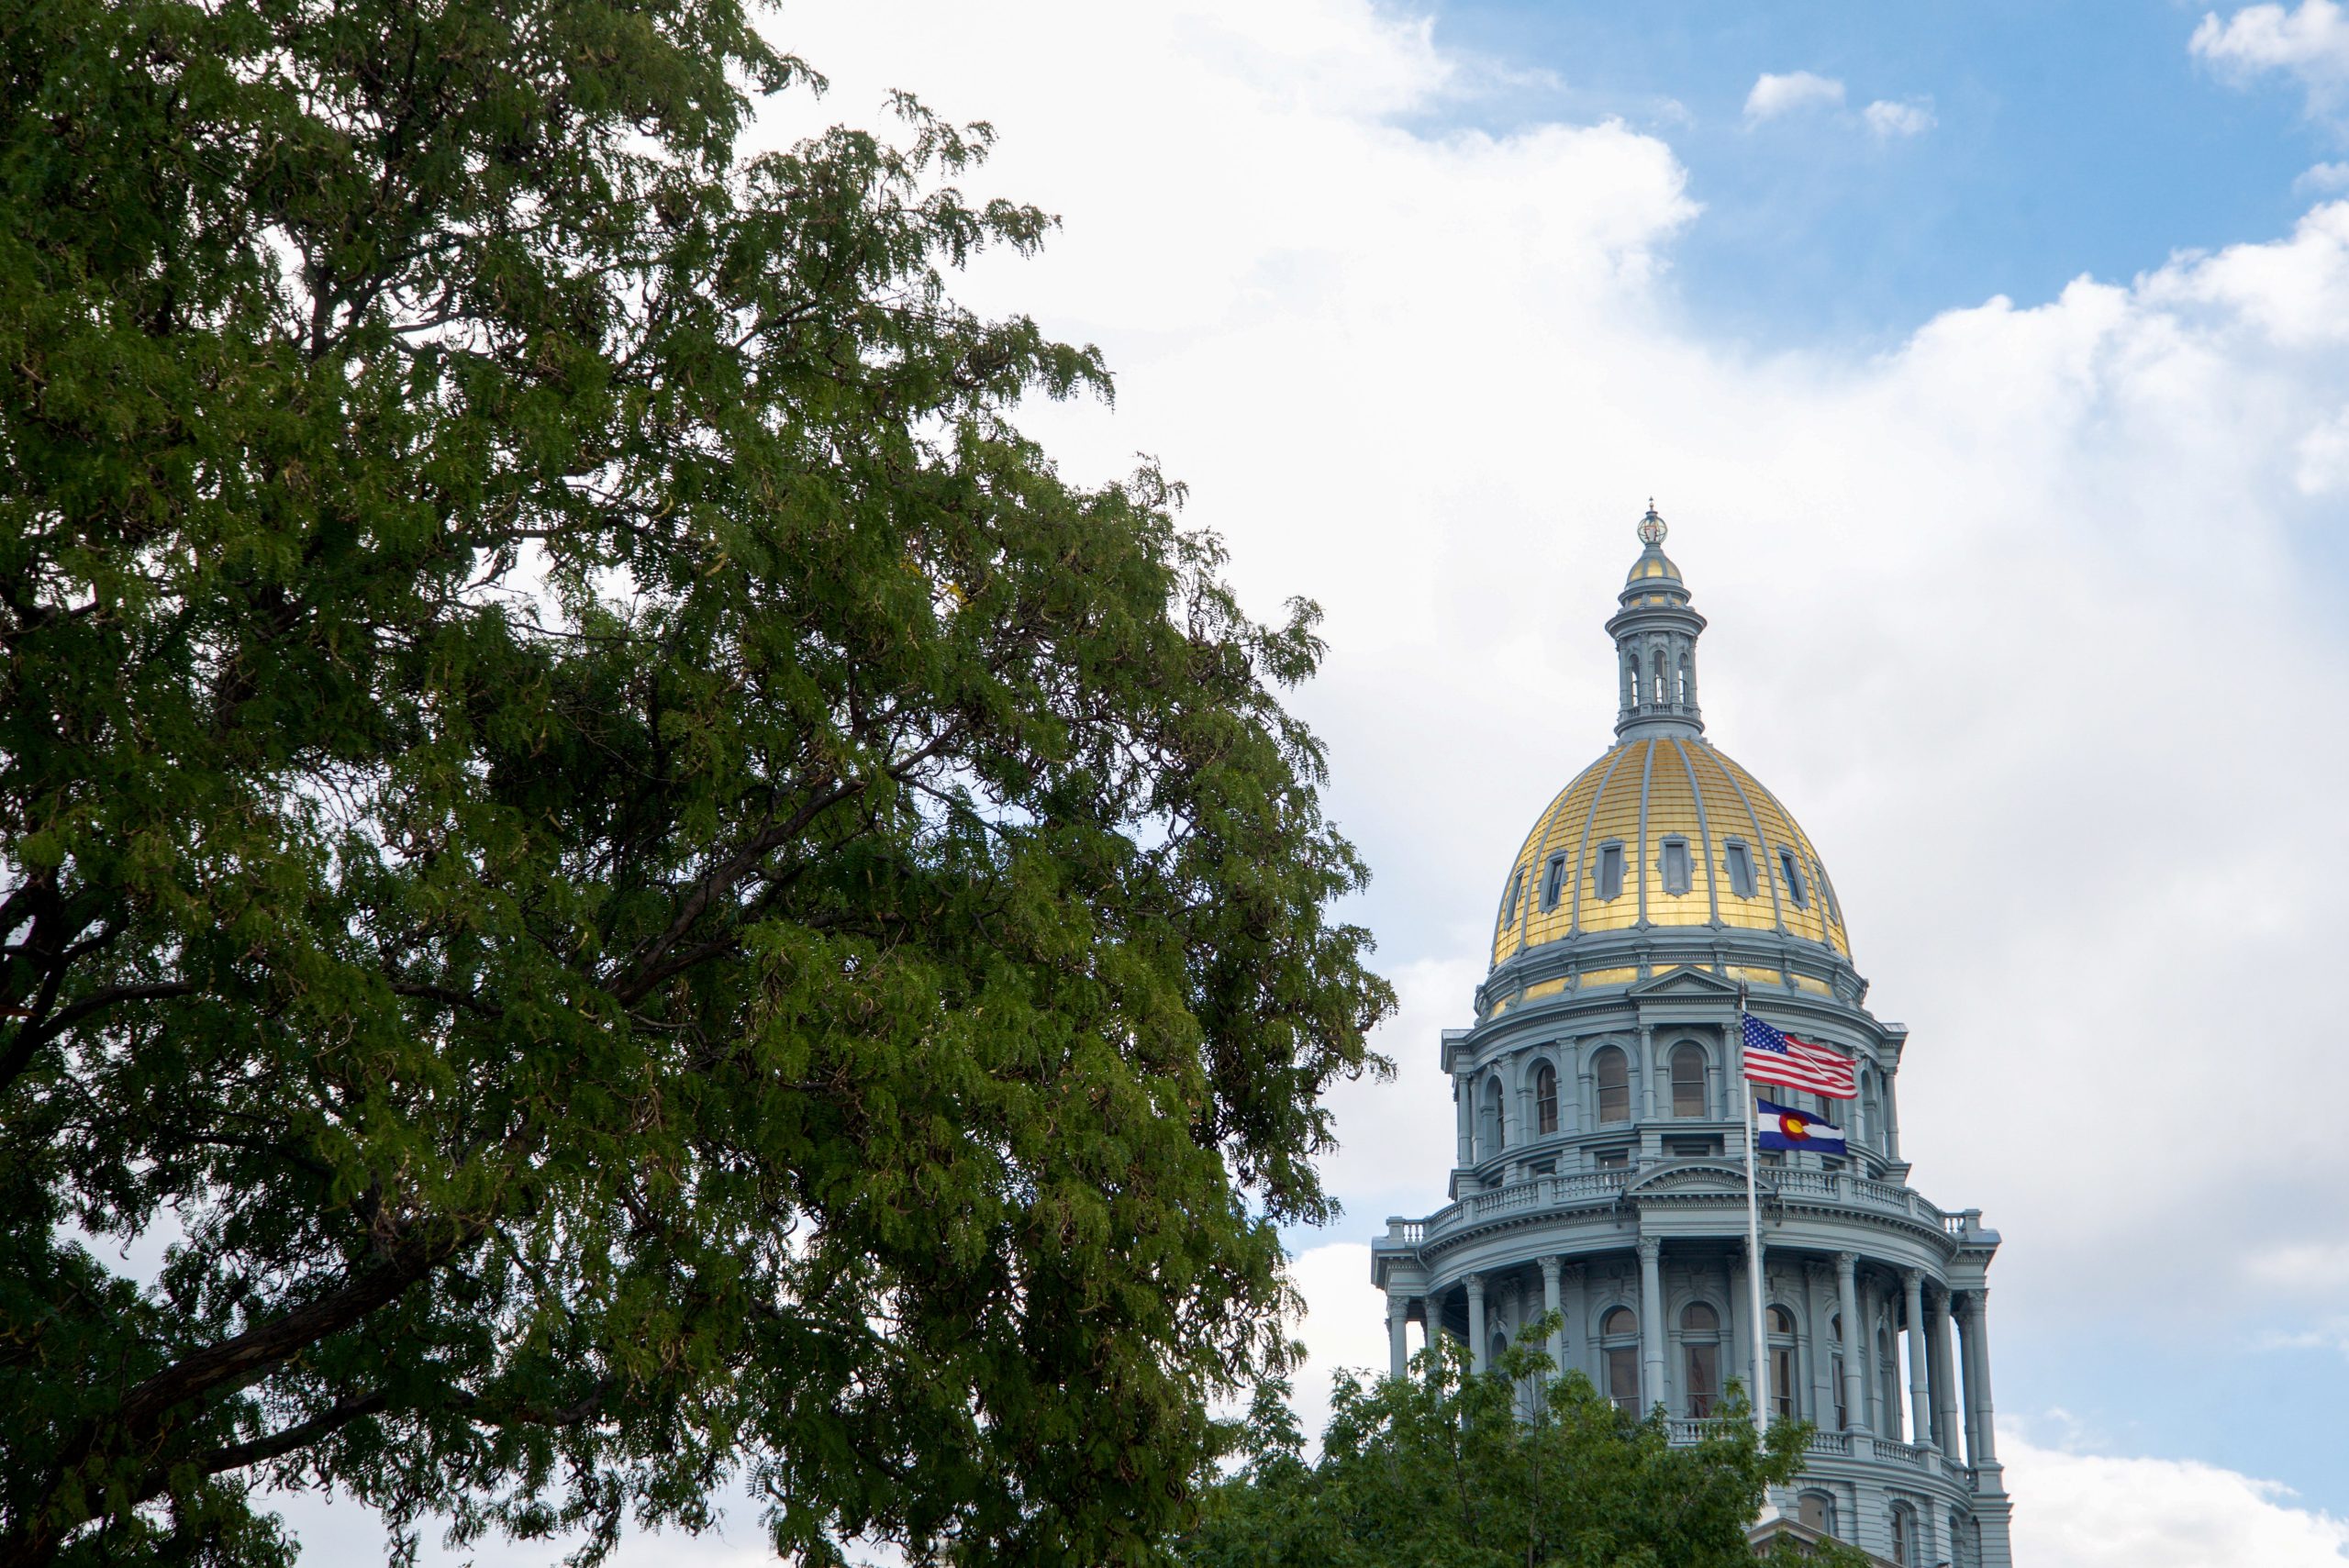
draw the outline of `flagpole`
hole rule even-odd
[[[1744,1023],[1747,997],[1743,982],[1739,983],[1737,1038],[1738,1095],[1743,1110],[1750,1286],[1750,1331],[1753,1349],[1753,1385],[1756,1429],[1766,1440],[1770,1395],[1766,1380],[1767,1331],[1764,1318],[1763,1257],[1759,1237],[1756,1165],[1756,1111],[1753,1094],[1744,1073]]]

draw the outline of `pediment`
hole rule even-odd
[[[1695,1191],[1709,1193],[1731,1192],[1742,1193],[1745,1180],[1742,1165],[1721,1160],[1705,1160],[1666,1165],[1643,1174],[1625,1187],[1627,1196],[1678,1191]]]
[[[1629,986],[1626,995],[1635,1000],[1671,998],[1698,998],[1734,1001],[1741,991],[1737,984],[1708,971],[1687,966],[1677,966]]]

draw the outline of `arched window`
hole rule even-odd
[[[1681,1319],[1685,1396],[1688,1417],[1700,1418],[1709,1416],[1720,1395],[1720,1316],[1710,1305],[1695,1301],[1683,1309]]]
[[[1891,1561],[1901,1568],[1910,1568],[1915,1560],[1915,1524],[1910,1511],[1905,1504],[1895,1504],[1890,1510]]]
[[[1543,1136],[1553,1134],[1559,1130],[1559,1107],[1557,1076],[1554,1067],[1546,1061],[1536,1065],[1533,1081],[1537,1132]]]
[[[1707,1057],[1702,1048],[1692,1042],[1683,1042],[1672,1051],[1669,1060],[1673,1116],[1676,1118],[1703,1118],[1708,1114],[1706,1075]]]
[[[1627,652],[1623,663],[1623,686],[1622,700],[1623,706],[1626,709],[1639,706],[1639,675],[1636,656]]]
[[[1783,1306],[1772,1305],[1766,1314],[1770,1346],[1769,1373],[1773,1410],[1777,1418],[1787,1420],[1796,1419],[1797,1402],[1796,1388],[1797,1333],[1795,1316]]]
[[[1807,1491],[1799,1495],[1798,1501],[1798,1518],[1802,1525],[1823,1535],[1833,1535],[1835,1531],[1835,1502],[1830,1495],[1815,1491]]]
[[[1666,666],[1666,657],[1663,650],[1657,649],[1653,655],[1652,700],[1660,705],[1669,703],[1670,692]]]
[[[1607,1311],[1600,1325],[1608,1397],[1621,1410],[1634,1417],[1641,1415],[1640,1364],[1636,1316],[1627,1307],[1619,1306]]]
[[[1497,1371],[1500,1367],[1502,1359],[1509,1345],[1508,1336],[1504,1332],[1496,1329],[1489,1338],[1487,1367]]]
[[[1477,1153],[1480,1160],[1490,1160],[1497,1157],[1504,1148],[1503,1118],[1503,1090],[1497,1078],[1487,1078],[1480,1094],[1480,1103]]]
[[[1976,1568],[1971,1555],[1964,1551],[1965,1537],[1961,1517],[1954,1508],[1947,1515],[1947,1548],[1954,1568]]]
[[[1679,661],[1678,700],[1684,705],[1691,705],[1695,701],[1693,672],[1690,657],[1684,651]]]
[[[1598,1122],[1603,1123],[1625,1122],[1631,1120],[1631,1103],[1627,1057],[1621,1050],[1610,1046],[1600,1049],[1593,1057],[1593,1071],[1597,1090]]]

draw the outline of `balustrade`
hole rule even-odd
[[[1615,1201],[1639,1172],[1615,1170],[1526,1176],[1503,1185],[1468,1195],[1421,1220],[1390,1220],[1386,1239],[1391,1243],[1416,1247],[1470,1223],[1510,1214],[1607,1204]],[[1965,1215],[1943,1213],[1908,1187],[1847,1173],[1780,1167],[1763,1175],[1764,1192],[1784,1199],[1821,1200],[1878,1212],[1887,1211],[1933,1226],[1954,1240],[1965,1234]]]
[[[1936,1450],[1880,1437],[1875,1440],[1875,1451],[1878,1456],[1889,1458],[1921,1470],[1932,1470]]]

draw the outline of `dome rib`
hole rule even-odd
[[[1676,739],[1673,741],[1687,780],[1697,816],[1709,917],[1715,925],[1720,922],[1720,892],[1717,879],[1719,870],[1709,832],[1709,823],[1702,792],[1685,742]]]

